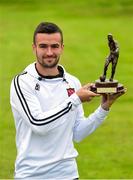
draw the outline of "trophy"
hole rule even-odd
[[[112,34],[108,34],[107,38],[108,40],[108,44],[110,51],[110,53],[106,59],[105,62],[104,68],[103,75],[99,77],[99,79],[95,81],[95,84],[91,86],[90,90],[96,93],[116,93],[123,90],[124,88],[124,86],[118,82],[119,81],[113,79],[114,77],[115,72],[117,63],[118,62],[119,54],[119,49],[118,44],[113,38]],[[112,68],[111,75],[109,79],[106,79],[106,75],[107,73],[108,67],[110,63],[112,64]]]

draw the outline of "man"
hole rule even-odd
[[[90,85],[88,84],[83,87],[81,87],[78,79],[66,72],[64,68],[58,64],[59,60],[64,48],[62,31],[56,24],[45,22],[38,25],[34,33],[33,42],[33,50],[36,56],[36,62],[35,62],[27,67],[24,72],[15,77],[11,85],[11,104],[16,126],[16,143],[18,152],[15,167],[15,178],[18,179],[69,179],[67,180],[75,179],[79,177],[75,158],[79,155],[73,145],[73,141],[79,142],[80,141],[94,131],[102,122],[107,115],[110,107],[116,99],[125,92],[118,93],[111,95],[103,95],[102,98],[101,104],[95,112],[85,119],[81,102],[90,101],[92,98],[100,95],[94,93],[89,90]]]

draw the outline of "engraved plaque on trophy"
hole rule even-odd
[[[102,76],[101,75],[99,79],[95,81],[95,84],[91,86],[90,90],[96,93],[115,93],[123,90],[124,88],[124,86],[118,82],[119,81],[113,79],[114,77],[115,72],[117,63],[118,62],[119,54],[119,48],[117,43],[113,38],[112,34],[108,34],[107,39],[108,37],[108,44],[110,51],[110,53],[106,59],[104,67],[103,75]],[[106,78],[106,76],[109,64],[113,64],[112,65],[111,75],[109,79]]]

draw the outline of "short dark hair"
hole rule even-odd
[[[61,37],[61,43],[63,43],[63,35],[62,31],[56,24],[49,22],[41,22],[36,28],[34,32],[33,39],[33,41],[34,45],[36,42],[35,38],[36,38],[37,33],[44,33],[49,34],[56,33],[60,33]]]

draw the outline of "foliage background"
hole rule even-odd
[[[114,104],[108,117],[101,127],[96,130],[95,132],[80,143],[75,145],[79,153],[77,160],[81,179],[129,179],[133,178],[133,173],[132,169],[133,165],[133,113],[132,108],[133,96],[132,94],[133,90],[132,79],[133,69],[132,65],[133,61],[133,39],[132,35],[133,29],[133,0],[113,0],[109,1],[103,0],[66,0],[11,0],[0,0],[0,178],[8,179],[13,178],[14,164],[16,155],[15,140],[15,128],[9,102],[9,98],[10,84],[13,77],[20,72],[30,63],[34,61],[34,58],[31,47],[32,41],[32,37],[35,27],[42,21],[51,21],[56,23],[62,28],[64,35],[65,50],[60,62],[62,63],[69,72],[78,77],[83,84],[90,82],[92,82],[99,77],[102,72],[105,58],[108,53],[107,40],[106,35],[111,32],[118,41],[120,45],[120,56],[115,77],[127,87],[127,93]],[[99,98],[95,98],[90,104],[84,104],[85,114],[87,117],[99,104]]]

